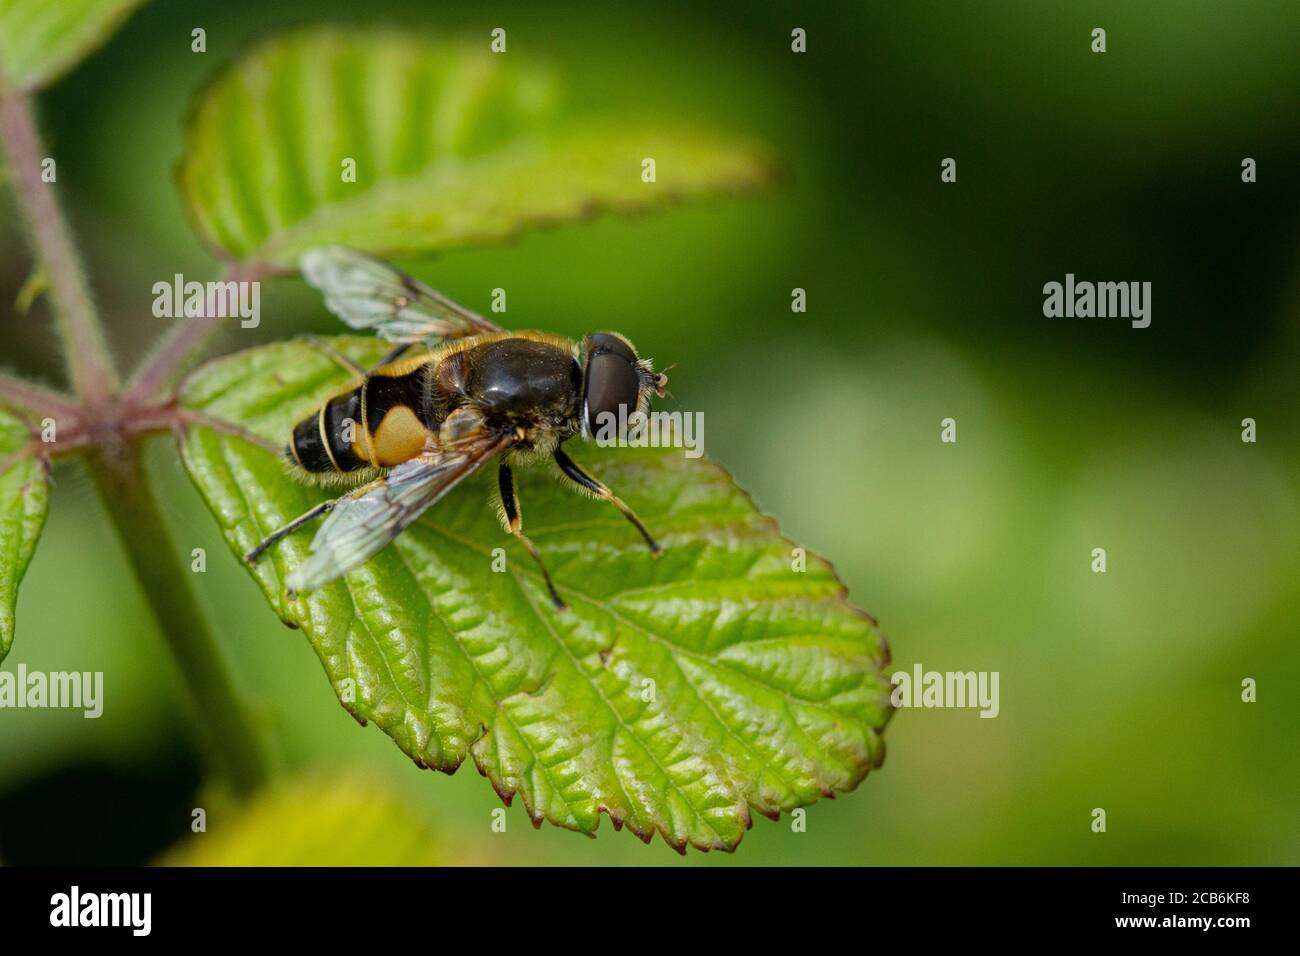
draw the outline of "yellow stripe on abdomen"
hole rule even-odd
[[[367,443],[359,441],[353,444],[353,453],[372,464],[383,467],[392,467],[417,457],[421,453],[430,434],[414,411],[406,405],[397,405],[387,411]],[[370,446],[375,452],[371,459]]]

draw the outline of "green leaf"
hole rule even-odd
[[[263,43],[217,77],[200,98],[190,124],[178,181],[201,235],[224,256],[291,268],[305,248],[336,242],[392,256],[439,250],[506,238],[525,227],[583,218],[601,210],[639,210],[670,200],[756,187],[769,179],[772,163],[763,148],[693,125],[582,120],[561,115],[551,76],[515,54],[493,55],[485,42],[473,45],[428,40],[397,32],[315,27]],[[642,160],[656,160],[656,183],[642,182]],[[355,160],[356,182],[344,182],[342,163]]]
[[[48,501],[48,480],[44,462],[38,457],[25,451],[34,439],[22,421],[6,412],[0,410],[0,662],[6,657],[13,642],[18,587],[32,557],[46,518]]]
[[[48,85],[70,70],[106,40],[146,0],[0,0],[0,65],[8,82],[17,87],[29,91]]]
[[[186,839],[156,862],[168,866],[428,866],[440,863],[433,836],[426,825],[388,790],[354,773],[328,775],[316,773],[278,784],[258,795],[251,803],[230,809],[216,808],[205,822],[206,830]]]
[[[384,551],[339,582],[289,601],[281,582],[309,554],[310,531],[285,538],[251,571],[278,615],[308,637],[344,705],[361,721],[373,721],[419,764],[452,772],[470,755],[506,802],[518,791],[532,819],[592,833],[603,811],[647,840],[658,830],[673,847],[734,848],[750,823],[750,807],[771,816],[855,785],[884,758],[882,730],[890,715],[887,646],[871,618],[851,605],[829,564],[809,554],[806,573],[792,571],[792,545],[720,468],[672,449],[607,449],[584,445],[572,453],[638,511],[666,549],[656,560],[613,507],[578,495],[539,467],[518,474],[524,529],[541,550],[570,611],[555,612],[534,565],[496,519],[491,466],[456,489]],[[301,342],[285,342],[243,352],[205,365],[183,387],[182,404],[278,443],[350,379],[329,357]],[[276,454],[224,432],[194,427],[183,440],[184,463],[237,555],[327,495],[294,482]],[[363,365],[376,361],[387,346],[367,339],[339,338],[332,343]],[[497,547],[508,557],[505,574],[491,568]]]

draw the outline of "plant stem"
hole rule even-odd
[[[41,415],[53,415],[62,424],[76,421],[81,417],[80,408],[71,397],[17,377],[0,374],[0,404],[16,410]]]
[[[51,299],[64,348],[69,377],[76,393],[92,409],[113,397],[120,383],[96,314],[80,258],[73,243],[52,182],[42,181],[42,163],[48,156],[34,121],[32,101],[25,93],[5,87],[0,90],[0,134],[18,202],[28,226],[38,260],[49,277]]]
[[[143,466],[140,441],[124,439],[127,422],[119,395],[120,382],[95,309],[81,263],[52,183],[43,181],[41,163],[47,156],[35,123],[31,98],[0,83],[0,136],[16,194],[39,261],[49,279],[49,294],[77,403],[46,389],[6,377],[0,380],[0,395],[28,410],[60,407],[65,415],[75,411],[78,426],[86,428],[96,446],[87,459],[89,470],[198,712],[197,723],[210,756],[236,792],[245,795],[264,784],[268,772],[259,737],[222,658],[149,485]]]
[[[237,793],[249,794],[265,783],[268,773],[264,754],[258,743],[259,736],[232,679],[197,600],[190,576],[184,571],[173,540],[163,520],[144,471],[140,443],[132,443],[116,452],[95,449],[86,460],[111,518],[191,696],[206,749]]]
[[[127,403],[133,405],[146,404],[156,399],[162,390],[173,383],[185,369],[187,363],[217,331],[220,323],[213,319],[179,318],[132,375],[127,385]],[[229,267],[220,281],[225,282],[259,281],[265,271],[258,263],[239,263]]]

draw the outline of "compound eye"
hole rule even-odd
[[[638,358],[630,343],[620,335],[607,332],[597,332],[586,335],[584,351],[589,358],[598,353],[610,352],[621,356],[630,364],[635,364]]]
[[[638,372],[626,357],[613,351],[596,351],[589,354],[587,365],[585,407],[589,435],[598,435],[603,424],[609,420],[617,430],[620,417],[624,420],[636,411],[640,392],[640,378]],[[620,405],[625,408],[620,416]]]

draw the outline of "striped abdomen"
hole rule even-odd
[[[398,375],[375,374],[352,391],[335,396],[326,402],[316,414],[301,421],[294,429],[289,452],[293,461],[309,473],[349,472],[372,467],[392,467],[419,455],[431,430],[436,428],[435,413],[429,387],[430,364],[426,363]]]

